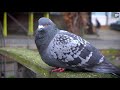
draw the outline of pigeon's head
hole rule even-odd
[[[45,30],[43,31],[48,30],[49,30],[55,27],[55,24],[48,18],[43,17],[39,19],[38,22],[38,30],[40,31]]]
[[[40,40],[43,41],[44,40],[45,42],[45,39],[49,39],[47,38],[52,39],[57,32],[58,30],[55,24],[48,18],[43,17],[39,19],[38,22],[38,27],[36,31],[35,32],[35,37]]]

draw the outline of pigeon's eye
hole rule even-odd
[[[45,24],[44,27],[48,26],[50,24]]]

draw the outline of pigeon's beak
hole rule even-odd
[[[38,30],[40,30],[40,31],[44,29],[44,26],[42,25],[38,25]]]

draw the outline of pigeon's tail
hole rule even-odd
[[[100,63],[102,64],[97,65],[91,69],[92,71],[102,73],[109,73],[114,75],[120,78],[120,68],[117,67],[112,64],[106,60],[103,61],[105,62]]]

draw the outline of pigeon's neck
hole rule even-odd
[[[49,32],[45,34],[47,35],[43,35],[46,36],[41,39],[36,40],[37,45],[36,43],[38,50],[39,48],[39,53],[41,54],[45,51],[46,51],[47,48],[49,44],[56,34],[56,33],[60,31],[57,29],[53,32]]]

